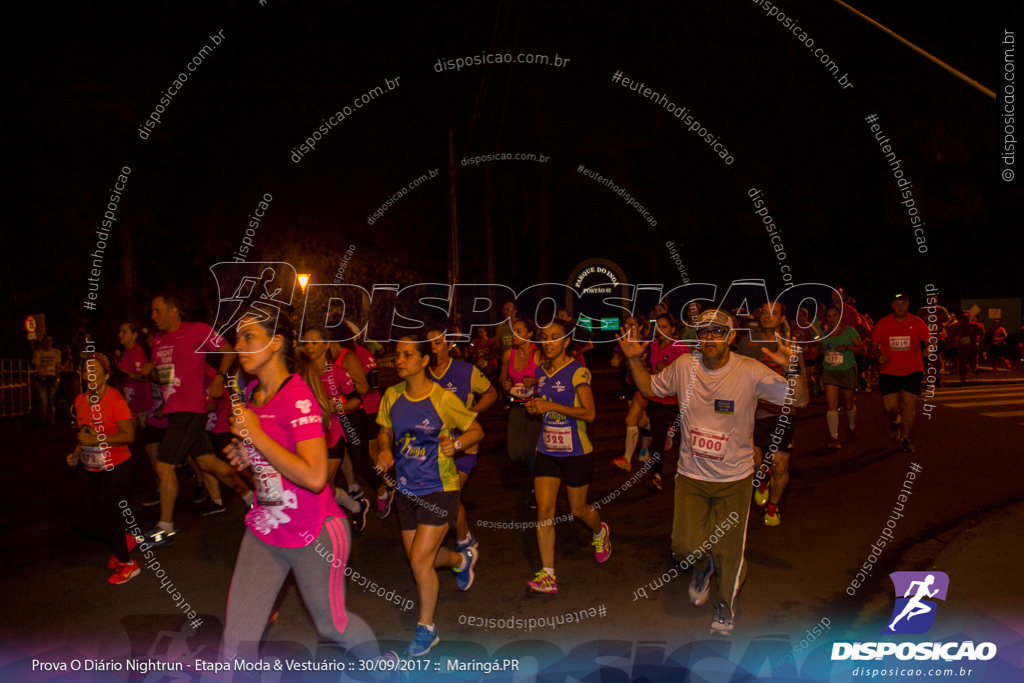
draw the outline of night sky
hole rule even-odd
[[[249,260],[290,262],[317,282],[330,282],[349,244],[356,246],[344,280],[358,284],[446,282],[449,240],[449,130],[455,146],[461,282],[488,281],[487,212],[493,225],[493,280],[519,289],[541,282],[564,282],[577,262],[596,257],[613,259],[634,283],[682,284],[664,243],[676,242],[691,280],[726,287],[734,279],[764,278],[773,294],[783,287],[776,253],[747,193],[759,188],[781,237],[794,281],[842,285],[876,318],[887,313],[890,291],[906,288],[916,309],[927,283],[938,285],[942,300],[1021,295],[1021,180],[1003,181],[1001,101],[987,97],[832,1],[788,1],[782,5],[855,87],[845,89],[797,37],[753,0],[673,3],[340,3],[250,0],[246,2],[49,4],[9,19],[6,62],[8,197],[3,225],[2,314],[4,356],[28,356],[21,320],[29,313],[44,313],[60,345],[81,325],[107,340],[123,319],[147,320],[151,295],[169,286],[194,299],[195,317],[210,319],[218,301],[209,267],[236,254],[261,195],[273,196],[254,236]],[[997,92],[1003,93],[1003,31],[1017,29],[1007,3],[986,1],[936,9],[932,3],[853,0],[853,6]],[[123,165],[131,169],[104,255],[95,312],[83,311],[97,235],[114,184]],[[919,254],[906,207],[866,117],[873,114],[896,152],[923,220],[928,252]],[[735,158],[730,166],[665,108],[611,80],[618,71],[685,107]],[[340,121],[296,164],[291,154],[323,121],[364,93],[397,77],[400,84]],[[489,53],[542,54],[569,60],[565,65],[498,64],[437,71],[438,61]],[[220,31],[224,38],[189,75],[145,140],[138,132],[180,72]],[[604,186],[576,171],[580,164],[616,182],[646,207],[656,226]],[[543,153],[548,162],[506,160],[464,167],[461,158],[496,153]],[[411,181],[436,169],[441,173],[403,196],[370,227],[366,218]]]

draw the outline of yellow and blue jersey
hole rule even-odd
[[[593,448],[586,431],[586,423],[582,420],[573,419],[557,411],[548,411],[544,416],[541,434],[538,443],[538,451],[553,457],[577,456],[592,452]],[[576,361],[571,361],[553,374],[548,374],[543,365],[535,370],[538,381],[536,395],[549,401],[569,407],[581,407],[578,392],[578,387],[591,385],[591,374],[589,370]]]
[[[460,489],[460,481],[454,458],[442,454],[439,447],[442,435],[450,437],[452,428],[466,431],[476,419],[477,415],[471,411],[452,393],[435,384],[429,394],[419,399],[411,399],[406,392],[406,383],[402,382],[387,389],[376,418],[379,425],[393,430],[394,436],[393,450],[399,488],[415,495],[421,495],[444,491],[456,491]]]

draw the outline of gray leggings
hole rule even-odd
[[[239,551],[229,593],[224,636],[223,653],[229,659],[236,656],[254,660],[258,657],[258,647],[280,589],[290,571],[294,572],[298,588],[308,611],[321,638],[339,643],[356,659],[371,659],[379,657],[379,649],[373,632],[365,621],[345,610],[345,568],[349,557],[350,539],[347,519],[329,516],[314,543],[298,548],[282,548],[262,542],[249,529],[245,533]]]

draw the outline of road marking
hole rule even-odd
[[[945,407],[961,408],[966,407],[999,406],[997,405],[1024,405],[1024,401],[982,401],[980,402],[958,403],[952,403],[944,404]]]
[[[996,417],[1000,418],[1005,417],[1020,417],[1024,416],[1024,411],[998,411],[1000,412],[982,413],[980,415],[991,417]]]

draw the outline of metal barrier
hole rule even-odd
[[[30,414],[32,410],[32,396],[29,365],[27,361],[20,359],[0,359],[0,417],[16,417]]]

